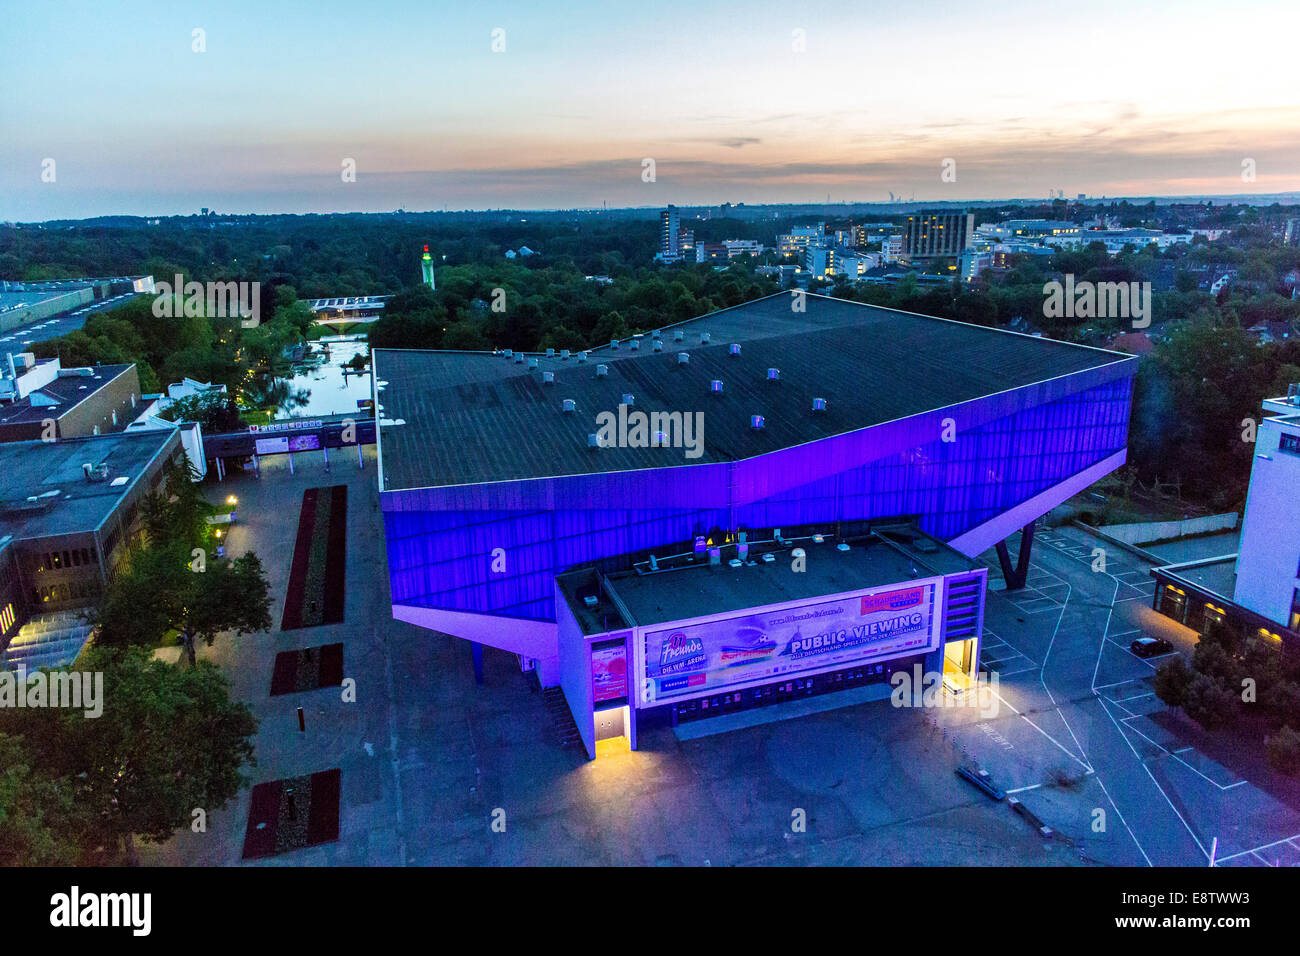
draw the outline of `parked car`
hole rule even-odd
[[[1148,658],[1169,653],[1174,650],[1173,646],[1169,641],[1159,638],[1143,637],[1131,641],[1130,648],[1133,654],[1141,658]]]

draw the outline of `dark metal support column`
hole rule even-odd
[[[1031,522],[1022,529],[1016,565],[1013,569],[1005,540],[997,542],[996,548],[1007,591],[1018,590],[1025,587],[1029,566],[1035,525]]]

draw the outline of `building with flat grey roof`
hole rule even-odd
[[[125,428],[137,417],[142,394],[136,365],[132,363],[62,368],[58,358],[42,361],[25,373],[14,378],[0,373],[0,379],[14,387],[4,391],[16,400],[0,402],[0,443],[53,438],[63,439],[105,434]]]
[[[139,506],[144,496],[158,488],[166,463],[182,455],[180,429],[133,432],[51,442],[27,441],[0,443],[0,569],[0,619],[11,623],[0,631],[0,651],[5,651],[25,622],[34,616],[83,608],[94,602],[115,566],[139,532]]]

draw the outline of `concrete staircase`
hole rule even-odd
[[[543,689],[543,696],[554,737],[562,747],[574,746],[583,747],[582,740],[563,691],[560,687],[556,686]]]

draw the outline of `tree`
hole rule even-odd
[[[135,546],[110,581],[96,611],[97,643],[106,647],[155,646],[171,629],[178,632],[190,663],[196,662],[196,644],[201,639],[210,646],[219,632],[232,630],[239,635],[271,629],[269,585],[259,559],[250,551],[233,561],[208,554],[210,529],[204,519],[213,511],[190,478],[188,466],[168,465],[161,490],[146,497],[142,511],[147,544]]]
[[[1276,732],[1268,737],[1265,742],[1266,759],[1271,767],[1281,773],[1292,776],[1300,774],[1300,734],[1290,726],[1284,725]]]
[[[1181,707],[1185,704],[1188,687],[1193,679],[1193,673],[1187,666],[1181,655],[1176,655],[1156,670],[1153,686],[1157,697],[1171,707]]]
[[[35,765],[69,795],[79,814],[73,822],[50,821],[51,828],[68,838],[78,838],[87,853],[99,842],[120,846],[128,864],[137,864],[135,836],[161,842],[182,826],[190,825],[196,807],[209,814],[222,808],[246,782],[241,768],[255,763],[252,739],[258,724],[247,705],[230,699],[228,682],[219,669],[205,661],[192,668],[177,668],[152,658],[149,652],[138,647],[121,654],[94,647],[82,656],[80,670],[103,674],[103,713],[88,720],[81,711],[49,708],[22,711],[27,726],[24,738]]]
[[[75,865],[83,860],[85,840],[79,830],[85,824],[84,809],[76,806],[70,785],[51,776],[46,768],[38,766],[23,737],[0,732],[0,866],[16,866]]]
[[[1238,698],[1232,689],[1223,685],[1213,677],[1203,673],[1198,673],[1191,679],[1186,689],[1183,706],[1188,716],[1207,729],[1213,729],[1226,723],[1236,707]]]
[[[220,434],[241,430],[243,426],[238,406],[234,399],[226,393],[211,391],[190,396],[175,401],[160,414],[162,418],[176,422],[197,422],[205,434]]]
[[[172,629],[178,633],[190,664],[195,664],[198,640],[211,645],[219,632],[232,631],[239,635],[267,631],[271,628],[269,585],[259,559],[251,551],[236,559],[214,558],[201,551],[197,555],[182,542],[135,548],[107,587],[96,613],[97,644],[108,647],[153,646]]]

